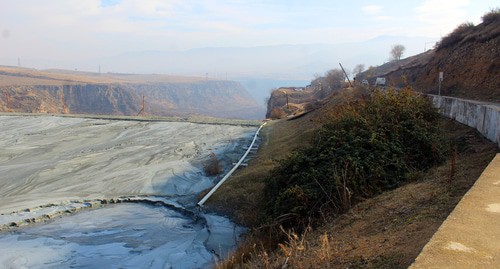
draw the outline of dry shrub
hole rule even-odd
[[[446,36],[442,38],[437,47],[437,51],[438,50],[450,47],[457,44],[461,41],[465,39],[469,33],[474,27],[474,24],[470,22],[467,22],[460,24],[455,30]]]
[[[280,262],[282,268],[289,266],[302,268],[301,264],[303,259],[306,255],[307,248],[307,244],[305,240],[307,234],[310,230],[310,228],[306,229],[303,235],[299,237],[294,231],[286,231],[281,227],[283,233],[287,236],[288,240],[284,243],[278,244],[280,250],[282,255],[278,256],[285,259]]]
[[[321,235],[319,240],[320,242],[320,247],[318,251],[317,249],[317,254],[318,258],[322,261],[328,261],[332,259],[332,248],[330,244],[330,239],[327,233],[325,231],[325,233]]]
[[[222,168],[220,164],[219,160],[216,155],[212,152],[209,156],[209,159],[205,161],[204,166],[204,171],[207,176],[216,176],[222,173]]]
[[[496,8],[492,9],[487,13],[482,16],[482,20],[484,24],[489,24],[497,20],[500,20],[500,8]]]
[[[285,240],[280,243],[272,242],[277,247],[277,251],[269,252],[265,249],[270,249],[260,243],[246,244],[239,247],[237,251],[228,259],[223,262],[216,265],[217,269],[230,268],[329,268],[335,252],[330,236],[326,232],[318,237],[311,237],[311,228],[309,225],[301,235],[292,230],[286,230],[282,227],[279,228],[280,236],[284,236]],[[266,245],[270,243],[266,241]]]
[[[304,106],[304,110],[307,111],[312,111],[317,109],[322,106],[320,101],[312,101],[305,104],[307,105]]]
[[[280,119],[284,117],[285,116],[285,112],[280,108],[275,108],[271,111],[270,116],[273,119]]]

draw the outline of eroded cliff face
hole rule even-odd
[[[161,83],[142,85],[136,85],[131,87],[136,94],[140,96],[144,95],[147,100],[151,100],[151,105],[150,109],[152,114],[166,115],[164,113],[183,114],[200,114],[221,117],[233,117],[251,119],[259,119],[264,117],[264,111],[244,88],[239,83],[230,81],[204,81],[206,82],[188,83]]]
[[[123,115],[135,115],[142,109],[142,95],[145,99],[145,114],[161,116],[181,116],[197,114],[210,116],[230,118],[258,119],[264,116],[263,110],[239,83],[230,81],[204,81],[188,83],[133,83],[111,84],[93,84],[85,83],[81,84],[57,85],[7,86],[0,87],[0,111],[9,111],[8,97],[10,105],[10,110],[14,112],[47,113],[96,114]]]

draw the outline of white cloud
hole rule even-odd
[[[112,11],[117,14],[135,17],[152,18],[157,18],[174,17],[176,14],[176,10],[182,9],[188,5],[187,1],[173,0],[166,1],[158,0],[123,0],[123,1],[112,6],[105,8]]]
[[[376,21],[380,22],[392,20],[394,18],[393,17],[386,15],[383,14],[384,8],[383,6],[377,5],[365,5],[367,6],[363,6],[362,9],[363,13],[373,20]]]
[[[377,5],[365,5],[367,6],[363,6],[362,9],[363,12],[368,15],[373,15],[380,14],[383,9],[383,6]]]
[[[423,21],[429,21],[455,19],[463,18],[467,14],[466,9],[470,2],[470,0],[427,0],[415,9],[419,19]]]
[[[389,21],[393,19],[393,17],[389,16],[376,16],[373,18],[377,21]]]
[[[470,18],[472,13],[478,18],[487,10],[484,6],[493,6],[495,0],[482,0],[475,3],[470,0],[421,0],[395,5],[376,1],[361,7],[353,1],[340,5],[327,0],[320,0],[307,3],[301,1],[237,0],[119,0],[29,0],[18,1],[0,0],[0,58],[14,57],[14,63],[18,56],[22,58],[46,57],[62,59],[82,59],[112,55],[128,51],[145,50],[180,50],[208,46],[251,46],[286,43],[334,43],[364,39],[382,34],[401,35],[420,35],[436,37],[447,34],[459,24]]]
[[[471,1],[469,0],[426,0],[419,6],[415,8],[416,18],[422,25],[418,29],[428,29],[423,31],[427,31],[426,34],[436,36],[441,36],[446,34],[454,29],[458,25],[466,21],[467,13],[467,9]],[[432,28],[427,27],[430,24]]]

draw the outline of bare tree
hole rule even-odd
[[[365,65],[363,64],[359,64],[355,66],[352,72],[354,72],[352,73],[356,76],[358,75],[365,70]]]
[[[405,50],[405,48],[404,46],[400,44],[395,44],[397,45],[393,45],[391,51],[390,50],[391,59],[394,61],[399,61]]]
[[[311,86],[314,90],[318,90],[323,86],[321,85],[326,85],[325,81],[325,77],[322,76],[318,74],[316,74],[315,73],[314,78],[311,82]]]
[[[325,80],[326,86],[332,90],[339,89],[341,88],[345,78],[344,73],[339,69],[332,69],[325,73]]]
[[[375,68],[374,66],[369,66],[365,73],[367,78],[370,78],[374,76],[374,72]]]

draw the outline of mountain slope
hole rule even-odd
[[[478,100],[500,102],[500,15],[493,13],[491,19],[476,26],[464,23],[446,37],[438,44],[436,49],[396,62],[388,63],[364,72],[357,79],[368,79],[373,86],[376,77],[387,77],[388,85],[401,86],[406,82],[422,92],[438,94],[438,80],[439,72],[443,72],[444,78],[441,87],[441,94]]]

